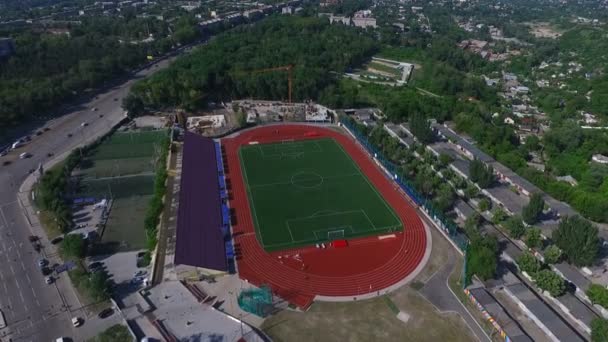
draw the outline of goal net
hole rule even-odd
[[[340,230],[336,230],[330,231],[327,233],[327,237],[329,241],[333,240],[344,239],[344,230],[342,229]]]

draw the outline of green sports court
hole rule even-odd
[[[385,201],[352,159],[335,140],[328,138],[311,140],[287,141],[265,144],[255,144],[243,146],[238,151],[258,240],[267,252],[341,239],[382,234],[402,230],[402,224],[393,210]]]

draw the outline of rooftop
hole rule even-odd
[[[184,141],[180,196],[177,223],[177,234],[175,263],[180,264],[224,271],[228,270],[223,237],[221,230],[222,222],[220,192],[214,140],[186,132]]]

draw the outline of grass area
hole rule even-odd
[[[68,272],[70,279],[76,290],[76,294],[83,308],[90,314],[95,315],[111,305],[110,301],[109,299],[97,300],[91,295],[91,290],[85,278],[88,278],[90,274],[86,271],[80,262],[76,262],[76,267]]]
[[[397,291],[399,295],[399,306],[411,316],[409,323],[404,323],[396,318],[394,311],[397,306],[389,306],[387,300],[382,297],[358,302],[334,303],[314,303],[307,312],[283,311],[276,315],[272,316],[264,322],[262,329],[275,341],[418,341],[446,341],[461,342],[474,340],[466,327],[456,315],[443,315],[438,312],[414,290],[407,286]]]
[[[48,238],[52,240],[54,238],[63,234],[59,226],[55,220],[55,217],[51,211],[41,210],[39,216],[40,223],[46,234]]]
[[[127,327],[120,324],[116,324],[107,329],[100,333],[95,337],[88,340],[87,342],[129,342],[134,341]]]
[[[402,229],[402,224],[392,209],[384,200],[355,163],[339,144],[332,139],[311,140],[246,146],[240,149],[241,162],[259,240],[266,250],[276,250],[344,238],[380,234]]]

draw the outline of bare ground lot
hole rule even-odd
[[[546,38],[555,39],[560,37],[563,33],[563,32],[554,27],[550,23],[544,22],[534,22],[526,24],[529,28],[531,34],[538,38]]]

